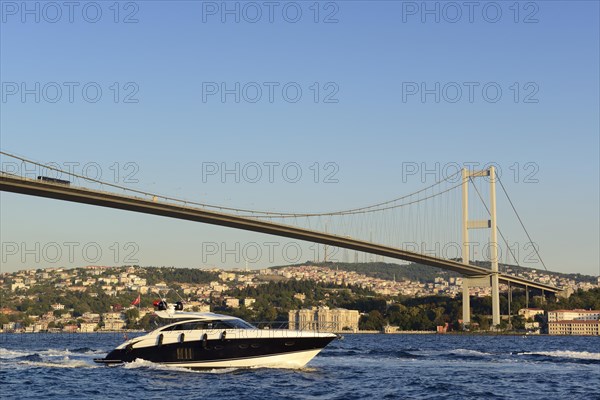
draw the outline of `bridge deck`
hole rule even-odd
[[[240,229],[334,246],[412,262],[453,271],[468,277],[482,277],[491,275],[491,271],[484,268],[382,245],[340,236],[252,218],[173,203],[155,201],[137,197],[79,187],[56,184],[0,173],[0,190],[10,192],[87,204],[131,211]],[[497,273],[501,282],[509,282],[514,285],[540,289],[550,292],[557,292],[561,289],[552,286],[501,273]]]

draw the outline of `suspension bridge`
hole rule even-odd
[[[4,162],[0,176],[0,191],[15,193],[124,210],[245,230],[321,244],[373,255],[412,262],[458,273],[463,276],[463,322],[470,323],[470,287],[491,287],[493,326],[500,323],[499,283],[515,287],[530,288],[552,293],[559,293],[561,289],[545,283],[530,280],[498,270],[499,250],[498,233],[506,244],[507,252],[518,263],[517,258],[496,223],[496,182],[500,185],[516,213],[515,207],[493,167],[482,171],[463,170],[417,192],[390,200],[362,207],[326,212],[299,212],[263,211],[208,204],[148,192],[94,179],[6,152],[0,152],[4,156],[23,164],[34,166],[56,177],[45,180],[27,173],[32,168],[21,168],[9,171]],[[475,255],[473,243],[483,243],[478,236],[485,238],[490,268],[474,265],[470,261]],[[485,215],[485,219],[470,219],[471,214]],[[517,213],[518,218],[530,241],[530,236]],[[427,244],[437,243],[433,248],[425,249]],[[477,185],[475,180],[486,181]],[[470,186],[476,190],[469,193]]]

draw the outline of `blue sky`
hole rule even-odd
[[[105,179],[113,180],[117,162],[122,184],[126,165],[135,164],[137,183],[127,183],[134,188],[230,206],[277,210],[333,210],[373,203],[415,191],[435,181],[435,176],[401,178],[407,162],[431,169],[437,163],[494,162],[501,166],[509,190],[549,269],[599,275],[599,4],[593,1],[491,2],[475,2],[471,19],[462,2],[427,2],[428,10],[439,10],[438,15],[424,13],[423,2],[377,1],[293,2],[274,2],[272,19],[264,2],[143,1],[118,3],[118,16],[113,2],[78,2],[70,20],[68,7],[57,1],[61,14],[44,2],[0,2],[0,78],[2,85],[0,120],[1,148],[43,162],[99,164]],[[266,236],[155,217],[1,193],[2,243],[18,243],[18,255],[3,255],[2,270],[37,267],[33,257],[20,258],[23,248],[57,242],[99,243],[106,255],[112,243],[138,245],[137,260],[144,265],[202,266],[212,264],[236,266],[232,260],[202,262],[199,246],[208,241],[231,244],[277,240]],[[249,163],[298,163],[304,175],[297,183],[289,183],[279,174],[271,183],[264,177],[257,183],[201,175],[208,162],[231,167],[237,162],[243,166]],[[504,199],[499,206],[499,224],[519,240],[524,240]],[[324,164],[335,164],[338,183],[323,183]],[[238,103],[233,93],[221,98],[221,83],[231,90],[240,84]],[[86,265],[85,260],[60,258],[59,265]],[[317,161],[321,174],[316,184],[310,168]],[[535,170],[536,183],[526,182],[525,175]],[[97,263],[116,264],[107,255]],[[274,88],[272,102],[268,100],[268,85]],[[422,99],[421,88],[434,90]],[[292,103],[298,86],[303,95]],[[103,94],[92,102],[98,86]],[[40,266],[54,266],[42,257]],[[223,14],[224,6],[238,14]],[[263,14],[253,22],[257,7]],[[73,100],[69,99],[68,86],[73,87]],[[264,260],[251,267],[270,264]],[[32,92],[23,96],[23,86]],[[263,92],[257,99],[256,86]]]

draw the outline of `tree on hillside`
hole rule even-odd
[[[125,311],[126,320],[128,329],[132,329],[135,327],[136,323],[139,318],[139,309],[134,307],[129,309]]]
[[[382,314],[378,310],[374,310],[370,312],[365,316],[361,316],[359,320],[359,330],[375,330],[379,331],[382,330],[386,322]]]

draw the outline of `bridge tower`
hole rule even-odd
[[[494,327],[500,324],[499,278],[498,261],[497,225],[496,216],[496,192],[495,188],[496,180],[496,172],[493,166],[487,170],[479,171],[470,171],[464,167],[462,171],[462,235],[463,239],[462,254],[463,263],[470,264],[470,254],[469,229],[491,229],[489,246],[490,250],[491,272],[490,276],[474,277],[476,278],[463,276],[463,291],[462,295],[463,301],[462,309],[463,313],[463,323],[467,326],[470,322],[470,295],[469,288],[473,286],[482,286],[491,287],[492,295],[492,323]],[[490,184],[490,220],[469,220],[468,205],[468,184],[471,178],[489,176]]]

